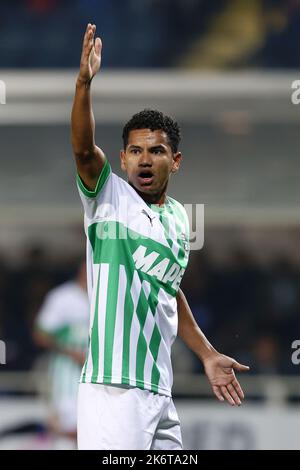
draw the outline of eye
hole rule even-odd
[[[162,149],[154,149],[152,153],[156,155],[158,155],[164,152],[163,151]]]
[[[139,154],[140,153],[140,149],[132,148],[134,149],[131,149],[130,153],[134,154],[135,155]]]

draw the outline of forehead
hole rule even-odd
[[[166,133],[162,130],[158,130],[152,131],[149,129],[137,129],[129,131],[128,141],[128,145],[145,146],[143,145],[152,146],[165,145],[169,145],[168,137]]]

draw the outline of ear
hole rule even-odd
[[[120,152],[120,156],[121,168],[125,173],[126,171],[126,155],[124,150],[121,150]]]
[[[171,173],[176,173],[179,169],[182,158],[182,156],[181,152],[178,152],[173,155],[173,160],[172,164]]]

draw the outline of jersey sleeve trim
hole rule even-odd
[[[102,169],[100,174],[96,185],[95,190],[92,191],[87,189],[79,174],[78,173],[76,179],[79,188],[84,195],[89,198],[95,198],[99,193],[103,187],[111,173],[111,167],[106,157],[105,159],[105,163]]]

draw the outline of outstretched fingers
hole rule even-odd
[[[242,403],[240,398],[237,392],[232,383],[227,385],[227,389],[230,394],[230,395],[234,401],[234,404],[240,406]]]
[[[242,389],[237,379],[234,379],[232,383],[232,384],[240,399],[243,400],[244,398],[244,394]]]
[[[94,45],[94,35],[96,30],[96,26],[89,23],[87,26],[87,28],[84,37],[82,54],[83,58],[87,59],[89,56],[92,49]]]
[[[224,397],[229,403],[230,405],[234,406],[235,404],[235,402],[233,398],[229,392],[226,386],[222,386],[220,387],[222,392],[222,393]]]
[[[250,367],[239,363],[236,361],[234,361],[232,367],[236,370],[240,372],[244,372],[249,371]]]
[[[100,57],[102,48],[102,42],[100,38],[98,36],[95,41],[95,54],[99,57]]]
[[[89,23],[87,26],[84,36],[83,43],[83,49],[88,46],[90,32],[91,30],[91,26],[93,26]]]
[[[212,386],[212,389],[215,395],[218,399],[218,400],[223,402],[224,400],[224,398],[220,390],[220,387],[218,386]]]

